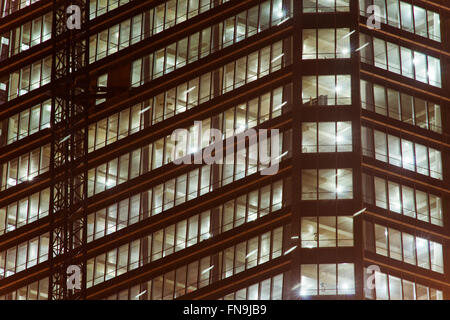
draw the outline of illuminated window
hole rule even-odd
[[[300,296],[323,295],[346,295],[355,294],[355,284],[354,265],[351,263],[340,263],[338,264],[303,264],[300,266],[301,272],[300,293],[299,291]]]
[[[302,81],[302,97],[304,105],[317,105],[321,106],[330,105],[351,105],[351,75],[324,75],[322,76],[303,76]]]
[[[365,47],[361,51],[361,61],[389,71],[397,73],[409,78],[437,87],[441,88],[441,70],[440,59],[391,43],[384,40],[369,36],[364,34],[360,34],[360,45]]]
[[[337,247],[353,246],[353,218],[348,216],[321,216],[319,217],[301,217],[301,238],[302,248],[331,247]]]
[[[349,5],[349,0],[303,0],[303,12],[307,13],[308,12],[347,12],[350,10]]]
[[[401,279],[385,273],[371,270],[364,268],[364,289],[365,297],[369,299],[384,300],[443,300],[443,295],[442,291],[419,284],[405,279]],[[375,274],[374,288],[368,286],[371,282],[369,278]]]
[[[441,41],[440,26],[440,14],[406,2],[397,0],[359,0],[361,15],[368,17],[373,12],[367,12],[368,7],[373,4],[380,8],[379,17],[378,17],[382,23],[386,23],[392,26],[439,42]]]
[[[393,165],[441,180],[443,179],[442,174],[442,164],[441,151],[436,149],[389,134],[363,126],[362,131],[362,139],[363,155],[371,157],[384,162],[387,162]]]
[[[302,152],[306,153],[319,152],[352,152],[352,126],[351,122],[302,122]]]
[[[302,200],[316,200],[339,199],[353,199],[353,182],[352,169],[302,169]]]
[[[440,273],[444,273],[443,247],[440,243],[433,241],[391,228],[365,221],[365,249],[381,255],[426,269]],[[375,239],[374,243],[369,239]]]
[[[317,59],[350,58],[350,29],[346,28],[341,28],[337,29],[303,29],[303,59]]]

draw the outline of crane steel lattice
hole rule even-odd
[[[85,299],[86,284],[86,257],[85,246],[87,234],[86,222],[87,196],[87,137],[88,133],[87,126],[89,101],[89,76],[87,68],[89,61],[89,2],[85,0],[54,0],[53,7],[52,37],[53,41],[52,78],[52,105],[51,124],[52,138],[50,168],[52,183],[50,198],[50,228],[49,259],[50,264],[49,299],[55,300],[62,299]],[[79,266],[81,286],[72,290],[67,285],[67,268],[72,265]],[[78,19],[81,23],[73,29],[68,28],[73,25],[68,19]]]

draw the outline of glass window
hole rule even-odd
[[[415,5],[413,9],[414,11],[414,21],[415,33],[421,36],[426,37],[427,37],[427,25],[426,10],[420,7],[416,6]]]
[[[319,217],[319,247],[335,247],[336,245],[336,217]]]
[[[390,300],[402,300],[402,286],[401,281],[399,278],[389,275],[389,286]]]
[[[306,169],[302,170],[302,200],[317,199],[317,170],[315,169]]]
[[[324,58],[334,58],[335,56],[335,30],[333,29],[318,29],[318,57],[319,59]]]
[[[429,79],[429,83],[434,86],[441,87],[441,71],[440,60],[431,56],[427,56],[428,62],[428,67],[427,74]]]
[[[375,278],[376,294],[377,300],[389,300],[389,293],[387,281],[387,275],[383,273],[375,271]]]
[[[412,51],[409,49],[402,47],[401,48],[401,55],[402,71],[402,75],[411,78],[413,78],[413,64]]]
[[[301,235],[302,247],[305,248],[313,248],[317,247],[318,236],[317,229],[317,217],[302,217],[301,220]]]
[[[394,212],[401,213],[402,203],[401,204],[400,191],[400,185],[396,183],[390,181],[388,182],[389,198],[389,209]]]
[[[381,68],[386,69],[387,65],[386,48],[386,42],[383,40],[377,38],[373,38],[374,54],[375,59],[374,64],[376,67],[380,67]]]
[[[426,105],[426,101],[416,97],[414,98],[415,118],[415,124],[420,127],[423,128],[428,129],[427,109]]]
[[[303,29],[303,59],[316,59],[317,47],[316,40],[317,42],[316,34],[317,30],[315,29]]]
[[[387,209],[387,200],[386,185],[386,181],[383,179],[376,177],[374,177],[375,190],[376,206],[386,209]]]
[[[377,130],[374,130],[374,134],[375,152],[375,159],[380,160],[384,162],[387,162],[387,149],[386,138],[386,134]],[[390,143],[389,146],[390,148]]]
[[[388,62],[389,62],[388,69],[390,71],[399,74],[401,74],[400,61],[400,51],[399,46],[389,42],[387,42]]]
[[[340,263],[336,266],[338,266],[338,290],[337,294],[340,295],[342,294],[345,295],[355,294],[355,286],[354,269],[354,265],[351,263]]]
[[[361,80],[360,89],[361,87],[361,98],[362,108],[368,110],[373,111],[374,100],[373,87],[372,83],[369,82],[364,80]]]
[[[411,188],[406,186],[402,186],[402,193],[403,213],[405,215],[414,218],[416,218],[416,212],[414,200],[415,195],[414,194],[414,189]]]
[[[441,109],[439,105],[429,102],[428,103],[428,114],[430,129],[441,134],[442,130],[441,113]]]
[[[317,295],[318,285],[318,280],[317,273],[318,265],[314,264],[305,264],[301,265],[301,282],[300,295],[304,296],[313,295]]]
[[[383,115],[387,115],[387,108],[386,99],[385,88],[381,86],[375,84],[373,87],[374,91],[375,105],[375,112],[376,112]]]
[[[389,24],[397,28],[400,28],[400,18],[399,5],[399,1],[397,0],[388,0],[387,3],[387,12]]]
[[[335,97],[336,91],[336,80],[335,76],[319,76],[318,79],[318,95],[319,99],[318,104],[321,105],[335,105],[336,103]]]
[[[414,238],[412,235],[405,233],[402,234],[403,241],[403,245],[404,261],[411,264],[416,264],[416,250]]]
[[[428,29],[429,37],[434,40],[439,41],[441,41],[440,22],[440,18],[439,14],[431,11],[427,11]]]
[[[443,248],[441,244],[431,241],[430,242],[430,246],[431,266],[431,270],[436,272],[443,273],[444,272],[443,257],[443,252],[442,248]]]
[[[387,92],[388,94],[389,118],[390,117],[399,120],[401,120],[401,111],[400,96],[398,91],[388,88]]]
[[[402,261],[402,235],[400,231],[390,228],[389,229],[389,256],[394,259]]]
[[[413,61],[415,72],[415,79],[419,81],[427,83],[427,66],[426,55],[415,51],[414,53],[414,57]]]
[[[306,122],[302,124],[303,135],[302,133],[302,152],[347,152],[352,150],[352,139],[351,122],[319,122],[318,124]]]
[[[336,295],[336,265],[334,264],[319,264],[319,291],[321,295]]]
[[[375,233],[376,249],[376,253],[382,255],[387,256],[388,254],[388,233],[387,228],[379,225],[375,224]]]
[[[315,76],[304,76],[302,79],[302,92],[303,104],[316,105],[318,104],[317,97],[317,82],[316,84],[317,77]]]
[[[408,3],[401,1],[400,4],[401,15],[401,19],[402,23],[401,24],[403,29],[410,32],[414,32],[413,24],[412,11],[412,5]]]
[[[302,123],[302,152],[317,152],[317,123],[313,122],[306,122]]]
[[[416,237],[417,258],[417,264],[418,266],[423,268],[430,269],[429,253],[428,240],[422,238]]]

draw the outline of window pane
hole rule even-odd
[[[338,199],[352,199],[353,197],[353,182],[352,169],[337,169],[337,186],[336,190]]]
[[[382,255],[387,256],[388,248],[388,242],[387,238],[388,236],[388,232],[386,227],[375,224],[375,231],[376,249],[376,253]]]
[[[402,29],[407,30],[405,31],[414,32],[413,28],[412,11],[412,5],[408,3],[401,1],[400,3],[401,15],[402,25]]]
[[[383,69],[387,69],[386,54],[386,45],[385,41],[377,38],[373,38],[374,52],[375,62],[375,66]]]
[[[313,169],[304,169],[306,170],[302,170],[302,200],[312,200],[317,199],[317,170]]]
[[[429,252],[428,244],[428,240],[422,238],[416,237],[417,258],[417,260],[418,266],[426,269],[430,269]]]
[[[394,229],[389,228],[389,245],[390,257],[397,260],[402,260],[402,248],[401,233],[398,231]]]
[[[374,85],[375,108],[375,112],[376,112],[383,115],[387,115],[387,108],[385,92],[385,88],[381,86],[377,85]]]
[[[402,288],[401,281],[399,278],[389,275],[389,286],[390,300],[402,300]]]
[[[426,55],[415,51],[414,54],[414,60],[413,60],[415,71],[415,76],[416,80],[427,83],[427,66]]]
[[[399,120],[401,120],[401,114],[400,97],[399,92],[395,90],[387,88],[389,112],[389,117]]]
[[[439,14],[431,11],[427,11],[429,37],[434,40],[437,41],[441,41],[440,24],[440,18]]]
[[[338,217],[337,218],[337,226],[338,246],[353,246],[353,218],[351,217],[347,217],[342,216]]]
[[[387,209],[387,205],[386,186],[386,181],[383,179],[376,177],[374,178],[375,188],[376,206],[386,209]]]
[[[322,295],[336,295],[336,264],[319,264],[319,294]]]
[[[301,282],[300,295],[304,296],[313,295],[317,295],[318,284],[317,281],[317,265],[315,264],[304,264],[302,265],[301,266]]]
[[[388,55],[389,67],[389,71],[401,74],[400,63],[400,59],[399,46],[388,42],[387,45]]]
[[[389,192],[389,203],[390,211],[401,213],[401,207],[400,192],[400,188],[399,184],[390,181],[388,182]]]
[[[319,122],[319,152],[335,152],[335,143],[336,137],[335,139],[336,126],[335,122]]]
[[[351,79],[350,75],[337,75],[337,80],[336,78],[337,84],[336,88],[337,100],[337,105],[350,105],[351,103]]]
[[[317,232],[317,217],[302,217],[301,220],[301,234],[302,248],[313,248],[317,247],[317,239],[318,241]]]
[[[397,0],[390,0],[386,2],[388,2],[387,9],[389,24],[397,28],[401,27],[400,26],[400,20],[399,15],[400,17],[399,8],[399,1]]]
[[[434,86],[441,87],[441,71],[440,60],[431,56],[428,56],[428,70],[429,84],[433,85]]]
[[[317,54],[316,45],[316,34],[317,30],[315,29],[303,29],[303,59],[316,59],[316,52]]]
[[[386,134],[377,130],[374,130],[375,151],[375,159],[380,160],[384,162],[387,162],[387,149],[386,138]]]
[[[387,280],[387,275],[383,273],[377,272],[375,272],[375,279],[376,295],[376,299],[379,300],[388,300],[389,298]]]
[[[410,141],[402,139],[401,141],[402,143],[402,167],[408,170],[414,171],[415,170],[414,161],[415,163],[414,154],[413,143]]]
[[[402,186],[402,194],[403,210],[403,214],[410,217],[414,218],[416,217],[416,213],[414,199],[414,189],[410,188],[411,187]]]
[[[352,150],[352,126],[351,122],[338,122],[337,125],[337,136],[336,134],[337,150],[339,152],[351,152]]]
[[[319,198],[320,200],[327,199],[335,199],[336,197],[336,170],[334,169],[323,169],[319,170],[319,180],[318,178],[319,184]]]
[[[338,264],[338,294],[354,294],[355,292],[354,268],[354,265],[351,263],[342,263]]]
[[[427,147],[417,143],[415,143],[415,152],[416,160],[417,172],[422,174],[427,175],[429,174],[428,167],[428,154]]]
[[[426,10],[420,7],[416,6],[414,6],[414,21],[415,33],[421,36],[426,37],[427,37],[427,25]]]
[[[334,58],[335,56],[335,29],[318,29],[318,57],[319,59],[324,58]]]
[[[402,75],[411,78],[413,78],[413,63],[412,54],[411,50],[403,47],[401,47],[401,53],[402,71]]]
[[[430,240],[430,245],[431,265],[431,270],[441,273],[443,273],[443,254],[442,245],[438,243],[431,241]]]
[[[414,238],[412,235],[405,233],[404,232],[402,236],[403,240],[403,244],[404,262],[405,262],[416,265],[415,243]]]
[[[332,216],[333,217],[319,217],[319,247],[335,247],[336,245],[336,217]]]
[[[318,104],[317,97],[317,83],[316,85],[317,77],[315,76],[304,76],[302,79],[302,93],[303,103],[305,104],[316,105]]]
[[[319,96],[319,105],[333,105],[336,103],[335,100],[336,87],[335,84],[335,76],[319,76],[318,94]]]
[[[308,153],[309,152],[317,152],[317,123],[313,122],[306,122],[302,123],[302,152]]]

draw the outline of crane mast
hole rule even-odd
[[[51,93],[52,97],[51,130],[52,136],[50,166],[50,171],[52,182],[50,197],[50,226],[49,257],[50,262],[49,299],[53,300],[70,299],[84,299],[86,290],[86,252],[87,224],[87,193],[88,117],[88,111],[90,103],[89,88],[89,72],[87,67],[89,63],[89,0],[54,0],[53,5],[52,36],[53,45],[52,58],[52,84]],[[70,270],[75,273],[70,275]]]

